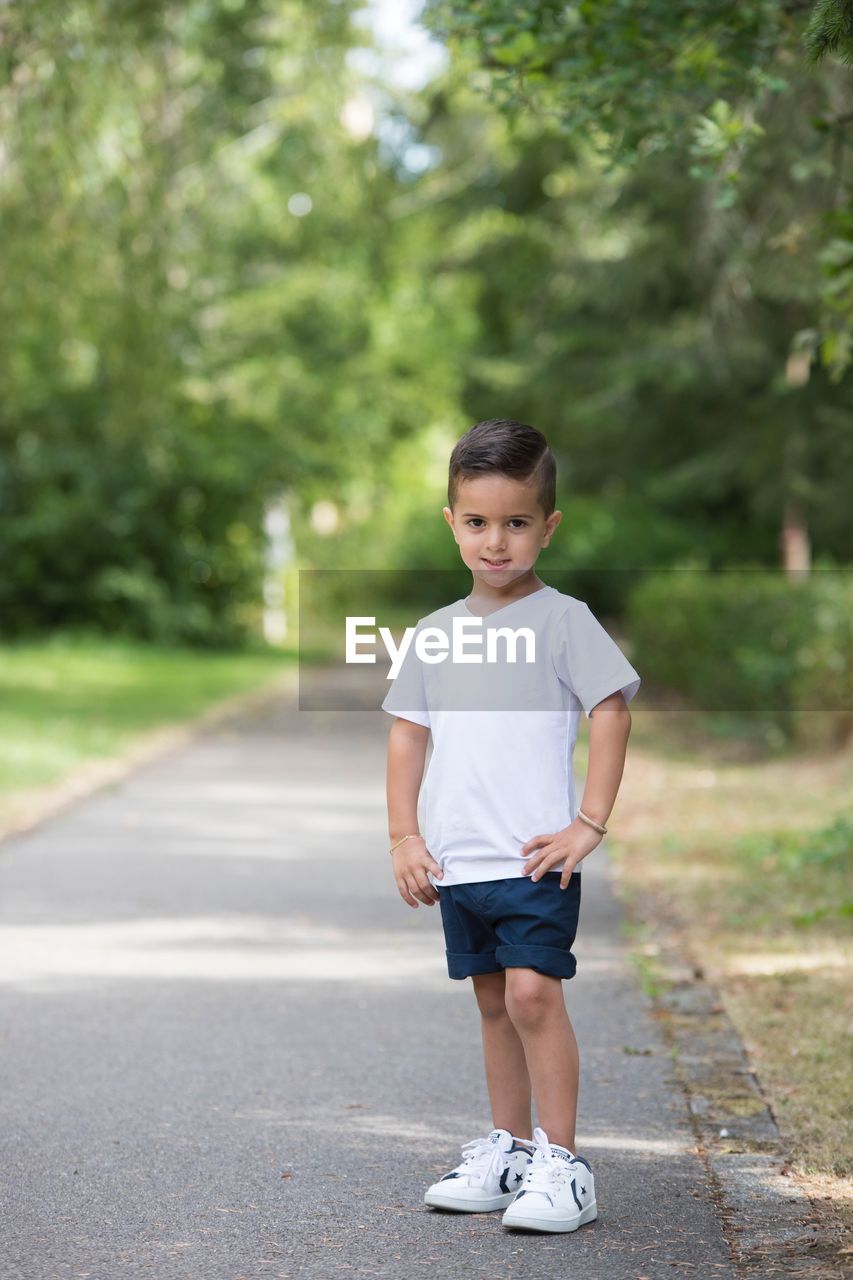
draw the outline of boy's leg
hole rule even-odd
[[[564,1002],[561,979],[524,967],[508,967],[505,971],[505,1008],[522,1044],[537,1109],[538,1122],[550,1141],[574,1152],[579,1073],[578,1046]]]
[[[482,1038],[486,1080],[495,1128],[505,1129],[516,1137],[530,1138],[532,1133],[531,1114],[531,1083],[526,1061],[524,1048],[505,1004],[505,972],[472,975],[472,980],[482,1019]]]

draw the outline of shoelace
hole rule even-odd
[[[572,1175],[571,1165],[554,1155],[543,1131],[537,1128],[533,1134],[536,1145],[531,1163],[527,1166],[523,1189],[527,1192],[538,1192],[548,1195],[563,1178],[569,1179]]]
[[[462,1150],[464,1171],[465,1175],[482,1183],[491,1175],[498,1179],[504,1170],[505,1158],[497,1143],[493,1143],[487,1138],[480,1138],[464,1144]]]

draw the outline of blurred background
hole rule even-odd
[[[805,1168],[850,1190],[852,1170],[838,1133],[849,1114],[850,930],[853,547],[853,23],[846,2],[663,3],[358,0],[47,0],[0,7],[0,822],[11,831],[90,761],[115,759],[147,735],[297,670],[300,574],[387,571],[386,618],[402,626],[433,605],[404,571],[459,569],[458,551],[443,517],[449,450],[473,422],[498,415],[535,423],[558,454],[560,531],[536,567],[542,579],[589,601],[643,675],[613,845],[627,902],[635,899],[638,964],[653,964],[652,921],[673,918],[718,977]]]

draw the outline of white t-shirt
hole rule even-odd
[[[443,870],[441,886],[521,876],[528,856],[519,850],[534,835],[556,832],[570,824],[577,812],[571,761],[582,707],[587,717],[601,700],[620,689],[628,703],[640,688],[640,676],[584,602],[547,585],[480,618],[461,599],[418,620],[400,669],[381,705],[387,712],[430,728],[433,748],[419,797],[418,817],[428,850]],[[430,627],[438,627],[452,645],[454,629],[464,637],[464,653],[486,655],[489,629],[526,629],[528,646],[532,632],[534,663],[523,660],[530,651],[520,633],[515,663],[506,661],[507,645],[494,636],[500,661],[476,664],[457,660],[449,651],[442,661],[422,661],[415,650],[419,634]],[[440,653],[441,636],[432,635],[431,653]]]

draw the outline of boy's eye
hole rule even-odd
[[[522,518],[513,518],[508,522],[513,525],[519,525],[523,527],[527,526],[528,522]],[[470,518],[466,523],[470,525],[477,525],[482,524],[482,518]]]

